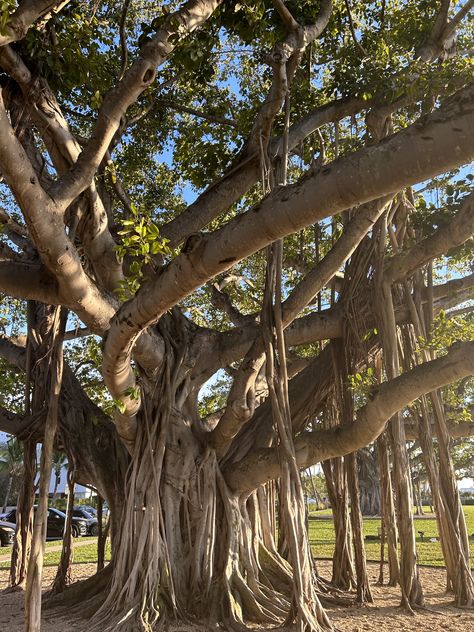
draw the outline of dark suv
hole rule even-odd
[[[47,531],[47,539],[53,539],[62,538],[66,519],[66,515],[61,511],[55,508],[48,508]],[[73,537],[83,536],[87,535],[87,521],[81,518],[72,517],[72,533]],[[9,513],[5,515],[5,520],[11,523],[16,523],[16,509],[12,509]],[[37,507],[35,505],[34,510],[36,511]]]
[[[73,508],[73,516],[79,518],[86,520],[87,526],[87,535],[94,536],[98,536],[98,521],[96,516],[94,515],[87,509],[84,507],[78,506]]]
[[[9,546],[13,545],[14,537],[15,537],[16,525],[10,522],[2,521],[0,523],[0,546],[4,547],[5,546]]]

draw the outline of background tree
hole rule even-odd
[[[22,475],[23,467],[23,451],[21,442],[15,438],[11,438],[4,446],[0,447],[0,472],[6,473],[8,477],[7,487],[5,492],[2,511],[5,512],[7,507],[14,480],[18,478]]]
[[[67,458],[65,454],[59,451],[55,450],[53,453],[52,464],[53,471],[55,479],[54,480],[53,499],[56,498],[57,492],[58,487],[61,480],[61,474],[62,470],[67,462]]]

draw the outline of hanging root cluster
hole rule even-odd
[[[318,597],[314,580],[313,563],[305,522],[305,510],[304,499],[300,476],[296,461],[288,393],[288,378],[281,306],[282,243],[281,240],[268,249],[265,293],[262,315],[262,328],[265,345],[266,359],[266,375],[280,455],[280,528],[284,529],[290,563],[293,571],[292,588],[292,601],[288,622],[295,621],[298,630],[310,632],[325,629],[333,629]]]
[[[183,618],[185,613],[198,612],[203,603],[208,603],[214,563],[216,498],[215,487],[215,458],[213,454],[202,455],[186,421],[176,406],[176,392],[182,358],[165,363],[157,391],[148,400],[145,393],[138,435],[128,477],[126,497],[114,560],[113,576],[108,596],[94,618],[93,629],[110,630],[153,630],[157,622],[172,618]],[[174,350],[170,348],[166,358],[175,357]]]

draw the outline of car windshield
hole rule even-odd
[[[93,517],[87,510],[83,509],[78,509],[80,510],[74,510],[73,515],[76,517],[81,517],[87,519],[92,519]]]
[[[66,516],[63,512],[59,510],[54,508],[55,509],[50,508],[48,511],[49,517],[56,518],[60,518],[64,519],[67,517]]]

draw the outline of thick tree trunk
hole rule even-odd
[[[389,458],[387,434],[384,432],[379,437],[377,441],[377,445],[381,483],[381,490],[382,528],[387,545],[389,574],[388,583],[389,586],[395,586],[399,580],[398,537],[398,533],[392,483],[390,462]]]
[[[363,525],[358,487],[356,453],[353,453],[344,457],[344,461],[351,505],[350,517],[352,529],[357,583],[357,602],[361,604],[373,602],[367,570],[363,531]]]
[[[57,308],[52,319],[50,353],[51,351],[50,372],[50,395],[47,401],[49,405],[45,427],[41,456],[38,507],[35,513],[30,557],[28,565],[25,600],[25,632],[40,632],[41,626],[42,584],[44,545],[46,538],[48,514],[48,495],[50,483],[52,464],[54,440],[58,423],[59,403],[63,369],[63,353],[62,344],[67,315],[61,308]]]
[[[74,507],[74,499],[75,485],[74,472],[68,468],[67,478],[68,492],[68,496],[66,512],[66,521],[63,536],[63,543],[60,562],[58,568],[50,593],[52,595],[62,592],[71,580],[71,566],[73,561],[74,553],[72,538],[72,522]],[[70,458],[69,463],[73,463]]]
[[[139,416],[139,437],[126,484],[127,494],[113,553],[111,582],[100,596],[85,585],[77,614],[94,614],[92,630],[149,630],[156,624],[176,617],[206,622],[210,625],[218,621],[235,626],[250,621],[271,625],[282,624],[292,611],[292,570],[288,562],[278,554],[276,545],[273,484],[262,487],[250,495],[240,497],[229,490],[221,473],[214,451],[203,448],[187,420],[192,417],[187,408],[179,408],[164,387],[159,393],[155,409],[146,396],[144,409]],[[73,587],[69,594],[80,595]],[[63,596],[67,603],[67,590]]]
[[[145,414],[140,420],[140,436],[129,477],[128,490],[117,546],[114,555],[113,577],[109,593],[95,619],[95,629],[118,630],[144,629],[162,618],[181,616],[243,622],[244,618],[275,623],[284,619],[290,605],[286,598],[278,594],[273,599],[271,589],[262,583],[262,568],[268,566],[269,576],[281,577],[281,586],[289,587],[289,565],[273,551],[269,551],[252,528],[246,504],[230,493],[220,475],[214,453],[203,451],[183,417],[175,410],[172,415],[162,410],[151,418]],[[123,620],[123,612],[129,616]]]
[[[335,533],[335,547],[333,556],[332,575],[331,584],[343,590],[348,590],[356,586],[356,578],[354,566],[352,547],[352,531],[349,513],[348,493],[342,457],[323,462],[322,466],[326,481],[329,501],[331,506]]]
[[[30,551],[33,522],[33,508],[35,492],[36,462],[36,441],[33,439],[28,439],[23,442],[23,457],[24,461],[23,478],[17,503],[16,522],[17,526],[12,554],[10,570],[10,586],[24,588],[26,584],[26,577]]]
[[[400,413],[396,413],[389,422],[389,434],[391,443],[398,525],[400,540],[400,585],[402,593],[402,603],[410,610],[414,607],[424,605],[424,598],[419,576],[416,560],[416,542],[413,518],[411,481],[409,474],[409,463],[404,426],[404,421]],[[388,379],[393,379],[400,374],[397,331],[395,321],[391,288],[382,284],[379,299],[382,327],[382,342],[385,366]]]

